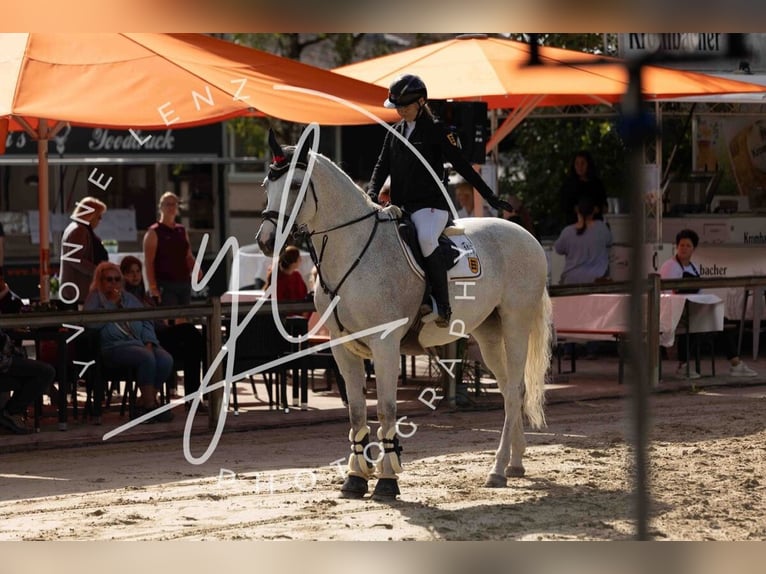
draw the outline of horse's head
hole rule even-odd
[[[277,141],[273,131],[269,129],[269,143],[273,157],[266,178],[262,184],[267,194],[267,207],[262,215],[263,221],[256,235],[256,240],[263,253],[270,256],[284,244],[287,235],[298,222],[303,222],[298,216],[304,205],[306,189],[310,185],[308,156],[309,148],[303,136],[296,147],[283,148]],[[300,150],[296,156],[296,149]],[[313,141],[318,142],[318,137]]]

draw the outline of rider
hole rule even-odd
[[[390,202],[410,213],[415,226],[438,311],[437,326],[448,327],[451,314],[447,275],[451,262],[437,251],[439,237],[449,220],[449,204],[440,187],[417,156],[398,138],[387,132],[368,187],[368,193],[374,201],[379,201],[379,192],[390,174]],[[497,210],[512,210],[511,206],[497,197],[464,157],[453,134],[433,115],[427,103],[427,87],[418,75],[405,74],[398,77],[391,83],[388,96],[383,105],[387,108],[395,108],[402,119],[392,127],[407,139],[423,156],[437,175],[443,177],[445,159]]]

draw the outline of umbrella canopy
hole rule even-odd
[[[401,73],[419,74],[427,86],[429,98],[478,101],[487,102],[489,109],[510,108],[516,110],[493,135],[487,144],[488,152],[535,107],[618,102],[626,92],[629,80],[624,60],[551,47],[537,46],[541,66],[529,66],[530,46],[526,43],[482,35],[463,35],[452,39],[333,69],[337,73],[386,87]],[[652,100],[707,94],[766,92],[764,86],[697,73],[655,66],[644,66],[642,70],[643,99]]]
[[[41,301],[48,301],[49,253],[47,141],[65,124],[113,128],[156,129],[187,127],[221,121],[238,115],[259,113],[295,122],[329,125],[366,124],[375,122],[367,113],[388,121],[396,117],[395,111],[382,109],[380,103],[388,94],[385,89],[295,61],[200,34],[132,34],[128,33],[62,34],[0,34],[0,119],[0,131],[24,129],[38,141],[39,176],[38,199],[40,210],[40,271]]]
[[[10,115],[31,118],[48,118],[80,125],[119,128],[163,129],[170,124],[177,128],[215,122],[256,110],[266,115],[300,123],[316,122],[325,125],[367,124],[373,122],[369,117],[339,102],[315,95],[279,89],[288,86],[323,92],[348,101],[382,117],[394,118],[395,114],[384,115],[379,103],[387,93],[378,87],[295,61],[200,34],[143,34],[104,33],[100,34],[0,34],[0,116]]]
[[[537,105],[557,105],[618,102],[628,88],[628,74],[623,60],[558,48],[539,46],[538,50],[541,66],[529,67],[530,45],[526,43],[481,35],[464,35],[445,41],[408,50],[333,69],[337,73],[386,87],[401,73],[410,73],[420,75],[428,87],[429,98],[484,101],[490,109],[515,108],[527,101],[530,95],[545,96]],[[653,99],[705,94],[738,93],[763,91],[764,87],[714,76],[655,66],[644,66],[642,78],[643,97]]]

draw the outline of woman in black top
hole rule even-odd
[[[437,326],[448,327],[451,311],[448,295],[447,260],[436,251],[439,237],[449,220],[450,204],[440,185],[445,178],[444,165],[446,160],[497,210],[512,210],[511,206],[498,198],[463,156],[454,134],[435,118],[427,104],[427,88],[419,76],[404,73],[392,82],[384,107],[395,108],[403,120],[393,126],[394,130],[406,139],[407,143],[387,131],[367,192],[376,202],[386,179],[390,176],[390,202],[408,212],[417,230],[418,240],[426,262],[426,267],[438,311]],[[410,146],[414,147],[423,157],[436,175],[432,175]]]
[[[602,220],[607,205],[605,188],[598,174],[595,164],[589,151],[581,150],[574,156],[569,173],[560,190],[560,202],[564,227],[577,221],[576,206],[582,197],[588,197],[595,207],[593,219]]]

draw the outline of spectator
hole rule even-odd
[[[674,257],[664,262],[660,269],[660,276],[665,279],[699,278],[699,272],[691,260],[693,253],[699,242],[698,234],[690,229],[683,229],[675,236],[676,253]],[[736,377],[749,377],[758,376],[757,372],[747,366],[737,354],[736,347],[729,332],[723,331],[715,333],[715,345],[722,345],[730,364],[729,375]],[[687,363],[687,334],[680,334],[677,339],[678,358],[679,364],[675,375],[686,378],[688,369],[688,379],[698,379],[701,375],[695,370],[689,369]],[[697,293],[700,289],[690,288],[675,291],[678,293],[685,294]]]
[[[564,269],[561,276],[561,284],[591,283],[608,278],[609,272],[609,249],[612,243],[612,235],[610,230],[603,221],[594,219],[594,206],[589,197],[583,196],[576,207],[577,223],[571,224],[564,228],[554,245],[555,252],[565,256]],[[590,340],[586,345],[586,359],[593,359],[597,358],[598,344]],[[567,344],[564,349],[567,355],[575,350],[573,344]]]
[[[605,187],[598,175],[597,169],[591,154],[583,150],[576,153],[573,159],[568,175],[560,189],[560,203],[564,226],[577,222],[577,215],[575,209],[581,198],[588,197],[594,206],[593,214],[595,220],[603,220],[603,215],[606,211],[607,204]]]
[[[536,237],[535,229],[531,214],[524,204],[517,196],[512,194],[507,198],[512,210],[503,209],[501,215],[505,219],[524,227],[531,234]]]
[[[170,325],[165,321],[157,321],[154,326],[156,334],[161,346],[170,353],[176,364],[183,363],[184,373],[184,391],[187,396],[199,390],[202,361],[205,351],[205,343],[202,335],[193,324],[187,322]],[[147,306],[156,306],[155,302],[146,292],[143,281],[141,260],[133,256],[127,256],[122,259],[120,266],[124,281],[125,290]],[[197,412],[202,413],[206,411],[201,403]],[[187,411],[191,403],[187,402]]]
[[[108,254],[101,241],[95,231],[107,209],[106,204],[96,198],[88,196],[79,201],[72,214],[72,221],[63,232],[61,249],[62,253],[59,272],[60,280],[59,296],[64,303],[75,305],[82,304],[87,296],[93,277],[95,267],[100,263],[108,260]],[[76,250],[73,245],[79,246]]]
[[[51,385],[55,376],[55,369],[47,363],[27,358],[24,352],[17,347],[8,335],[0,330],[0,392],[12,394],[0,411],[0,425],[16,434],[27,434],[32,432],[27,426],[25,421],[27,408],[35,402]]]
[[[301,259],[301,255],[299,249],[293,246],[287,246],[280,255],[279,260],[276,287],[274,294],[274,298],[278,301],[305,300],[308,294],[308,289],[302,276],[299,270]],[[268,289],[272,281],[272,270],[270,269],[267,275],[266,282],[264,289]]]
[[[565,256],[565,263],[561,278],[561,284],[591,283],[599,279],[608,277],[609,271],[609,249],[612,244],[612,235],[610,230],[603,221],[595,219],[594,205],[590,198],[586,196],[580,199],[576,207],[577,222],[569,225],[563,230],[553,246],[556,252]]]
[[[23,303],[20,297],[10,289],[4,278],[3,270],[0,267],[0,314],[12,314],[19,313],[23,307]]]
[[[184,226],[175,222],[179,209],[179,199],[177,195],[168,191],[162,195],[159,203],[160,215],[159,221],[150,226],[144,237],[143,246],[149,295],[158,300],[160,305],[167,306],[188,305],[191,300],[191,273],[195,263],[188,234]]]
[[[124,321],[93,324],[91,326],[99,331],[101,354],[105,364],[117,367],[135,369],[140,396],[137,402],[137,415],[140,416],[158,407],[158,391],[169,376],[172,368],[173,358],[160,345],[151,321],[136,320],[132,321]],[[102,262],[95,269],[93,282],[84,306],[86,310],[140,309],[144,305],[132,295],[123,290],[123,279],[119,266],[109,262]],[[168,422],[174,417],[170,411],[164,411],[155,416],[151,421]]]
[[[470,217],[474,217],[474,190],[471,184],[462,177],[458,175],[456,178],[455,195],[459,208],[457,211],[459,218]],[[482,216],[489,217],[495,216],[495,212],[486,204],[482,200]]]

